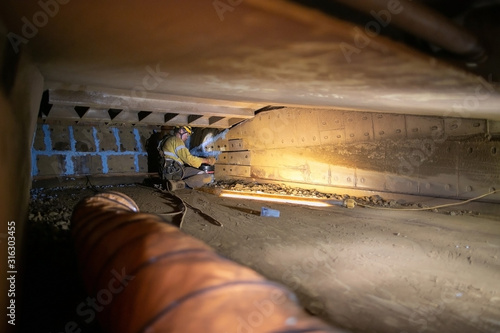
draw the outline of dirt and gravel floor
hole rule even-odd
[[[298,295],[301,303],[308,312],[350,332],[500,332],[500,205],[481,203],[427,211],[411,211],[394,209],[426,207],[441,203],[440,199],[428,200],[424,204],[385,199],[383,195],[355,198],[358,202],[393,209],[379,210],[357,207],[350,209],[337,206],[325,208],[308,208],[302,206],[225,198],[220,198],[211,193],[185,189],[174,193],[204,214],[188,209],[182,225],[183,231],[206,242],[222,255],[254,269],[268,278],[285,284]],[[100,332],[97,321],[81,317],[76,310],[87,298],[79,278],[70,232],[69,218],[73,207],[82,198],[98,191],[115,190],[123,192],[135,200],[142,211],[163,214],[176,210],[169,196],[152,185],[137,184],[117,186],[33,189],[25,242],[23,272],[23,299],[20,332],[63,332],[71,321],[83,332]],[[295,189],[271,185],[253,186],[235,184],[218,187],[249,191],[261,191],[338,199],[346,197],[327,195],[315,191]],[[262,206],[280,210],[280,218],[259,216]],[[213,219],[224,225],[216,226]]]

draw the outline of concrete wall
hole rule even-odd
[[[489,131],[491,123],[486,120],[442,117],[427,117],[386,113],[352,112],[337,110],[319,110],[284,108],[283,109],[260,113],[253,119],[231,129],[226,136],[227,141],[215,142],[213,149],[227,150],[220,155],[216,169],[216,178],[238,178],[290,182],[338,188],[358,189],[455,198],[471,198],[500,188],[500,142],[495,140],[496,134]],[[487,198],[500,200],[499,193]]]
[[[96,125],[44,124],[37,124],[36,133],[32,149],[32,157],[33,161],[32,174],[35,178],[88,175],[118,175],[144,173],[157,171],[153,161],[148,162],[148,149],[156,147],[148,147],[148,143],[157,140],[156,130],[151,127],[137,127]]]

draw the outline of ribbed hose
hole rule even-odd
[[[82,274],[89,296],[95,299],[93,306],[104,329],[108,332],[124,333],[155,332],[176,332],[183,333],[198,332],[212,333],[246,332],[338,332],[317,319],[309,316],[296,304],[295,295],[282,286],[266,279],[252,270],[221,257],[205,244],[185,234],[156,215],[140,213],[134,201],[125,195],[117,192],[99,194],[83,200],[75,207],[72,218],[72,231]]]

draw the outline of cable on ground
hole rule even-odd
[[[484,194],[464,201],[456,203],[453,203],[438,205],[430,207],[410,208],[398,208],[380,207],[363,204],[358,202],[353,199],[350,199],[354,201],[355,205],[366,208],[383,210],[406,211],[418,211],[431,210],[448,207],[456,206],[465,204],[485,197],[496,193],[500,192],[500,190],[495,190]]]

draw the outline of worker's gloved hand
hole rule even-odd
[[[210,165],[214,165],[216,162],[216,161],[215,157],[210,157],[206,158],[206,163]]]

